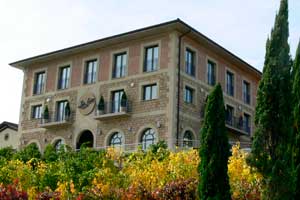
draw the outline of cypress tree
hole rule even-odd
[[[222,89],[219,83],[215,87],[208,97],[207,103],[205,111],[205,116],[204,123],[201,130],[201,144],[200,148],[199,153],[201,159],[198,170],[200,175],[199,182],[198,190],[199,194],[201,200],[227,200],[231,199],[229,180],[227,172],[228,170],[227,166],[228,162],[228,158],[230,153],[229,148],[228,138],[225,129],[225,110]]]
[[[254,135],[252,147],[252,153],[248,160],[251,165],[257,168],[260,173],[264,176],[266,187],[264,194],[264,199],[277,200],[286,200],[292,199],[293,192],[292,175],[292,162],[291,143],[292,135],[291,101],[291,63],[290,50],[288,42],[289,33],[288,22],[288,0],[281,0],[279,11],[275,19],[275,25],[271,32],[271,37],[267,40],[265,60],[262,78],[260,82],[257,97],[257,103],[255,119],[256,130]]]
[[[295,173],[295,181],[296,179],[295,186],[295,190],[296,188],[295,195],[295,199],[300,199],[300,41],[299,41],[293,67],[293,90],[294,104],[293,115],[294,123],[293,123],[295,143],[294,150],[294,164],[296,168]]]

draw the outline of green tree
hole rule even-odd
[[[296,191],[295,192],[295,199],[299,199],[300,197],[300,41],[299,41],[293,67],[293,73],[294,77],[293,82],[293,88],[294,106],[293,113],[294,125],[293,123],[295,143],[294,150],[294,166],[296,167],[295,176],[296,183],[295,184]]]
[[[52,162],[57,161],[58,157],[58,155],[55,148],[52,144],[48,144],[45,149],[44,153],[43,158],[46,162]]]
[[[260,173],[264,176],[266,187],[264,194],[264,199],[279,200],[292,199],[293,192],[291,158],[291,141],[292,135],[291,105],[291,63],[290,50],[288,42],[289,33],[288,22],[288,0],[281,0],[280,8],[275,20],[275,25],[271,32],[271,37],[267,40],[265,60],[262,78],[260,82],[257,97],[257,103],[255,119],[256,129],[254,136],[252,147],[252,153],[248,160],[251,165],[257,168]]]
[[[208,97],[205,113],[205,117],[203,126],[201,130],[201,144],[200,148],[199,153],[201,160],[199,166],[199,171],[200,179],[198,188],[199,194],[201,200],[227,200],[231,199],[229,180],[227,172],[228,170],[227,166],[228,158],[230,154],[229,149],[229,145],[225,127],[225,111],[222,88],[219,83],[211,93]]]
[[[41,158],[41,154],[38,147],[35,143],[32,143],[30,144],[20,151],[15,154],[14,157],[16,159],[18,159],[24,162],[26,162],[32,159],[33,158],[39,159]]]
[[[15,151],[10,145],[9,147],[5,147],[0,149],[0,157],[2,157],[8,160],[11,160],[15,152]]]

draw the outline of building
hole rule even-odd
[[[8,147],[12,147],[14,149],[18,149],[19,144],[20,140],[20,136],[18,132],[18,125],[13,123],[4,121],[0,125],[0,148]]]
[[[254,129],[253,118],[256,101],[256,94],[258,83],[261,77],[261,72],[182,21],[178,19],[172,21],[136,30],[56,51],[18,61],[9,65],[23,70],[24,76],[19,130],[21,135],[21,148],[31,143],[36,143],[42,151],[47,144],[51,143],[58,147],[63,143],[78,149],[83,143],[96,148],[104,148],[108,146],[120,146],[127,151],[135,150],[139,144],[144,148],[160,140],[165,140],[171,150],[175,145],[197,147],[199,143],[199,132],[203,118],[203,113],[207,95],[213,86],[218,82],[222,84],[226,106],[226,121],[231,142],[239,141],[246,146],[250,144]],[[46,120],[41,119],[47,106]],[[127,99],[121,100],[125,91]]]

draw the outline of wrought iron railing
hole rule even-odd
[[[56,113],[49,115],[49,117],[44,117],[43,115],[41,119],[40,117],[40,124],[45,124],[59,122],[70,122],[72,118],[72,114],[69,116],[63,115],[59,115]]]
[[[117,101],[107,102],[104,103],[104,110],[100,110],[96,109],[96,114],[97,116],[106,114],[121,113],[129,113],[130,111],[130,104],[128,100],[123,104],[125,105],[121,105],[121,102]]]
[[[246,120],[245,121],[242,117],[236,118],[238,117],[233,117],[227,116],[225,120],[225,123],[230,126],[237,129],[241,130],[249,134],[250,134],[251,130],[250,126],[249,125]]]

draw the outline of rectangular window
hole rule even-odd
[[[42,105],[36,105],[32,106],[32,113],[31,118],[34,119],[40,119],[42,116]]]
[[[158,45],[154,45],[156,46],[147,47],[145,50],[145,54],[144,67],[144,72],[147,72],[156,71],[158,67]]]
[[[121,102],[122,96],[124,92],[124,90],[120,90],[116,91],[113,91],[112,94],[112,105],[111,110],[112,108],[112,113],[115,113],[120,112],[121,108]]]
[[[214,86],[216,82],[216,64],[213,62],[209,60],[207,63],[207,81],[209,85]]]
[[[249,135],[250,134],[251,128],[251,119],[250,115],[246,114],[245,112],[244,115],[244,125],[245,133],[246,131]]]
[[[190,75],[193,76],[195,76],[195,52],[191,51],[190,49],[186,49],[185,56],[185,72]]]
[[[84,85],[85,84],[91,84],[96,82],[96,78],[97,64],[97,60],[88,60],[90,61],[86,61],[85,66]]]
[[[150,100],[157,99],[157,84],[153,84],[149,85],[143,86],[143,100]]]
[[[243,99],[244,103],[249,104],[250,104],[250,98],[251,100],[250,95],[250,83],[246,82],[248,81],[243,81]]]
[[[226,124],[228,124],[232,126],[233,126],[234,108],[231,106],[227,105],[226,107],[225,118]]]
[[[65,109],[68,101],[66,100],[62,100],[64,101],[59,101],[57,102],[56,113],[56,121],[64,121],[65,119]]]
[[[185,88],[184,97],[184,101],[187,103],[193,103],[194,93],[194,89],[191,88],[187,86]]]
[[[45,78],[45,72],[43,71],[44,72],[39,72],[35,74],[34,86],[33,93],[33,94],[38,95],[38,94],[42,94],[44,90]]]
[[[234,96],[234,74],[228,71],[227,70],[226,77],[226,91],[228,95],[233,96]]]
[[[65,89],[69,88],[70,76],[70,66],[63,66],[65,67],[60,67],[59,72],[58,87],[58,89]]]
[[[113,74],[113,78],[118,78],[123,77],[125,76],[125,72],[127,64],[127,53],[125,52],[117,54],[114,55],[114,61]]]

